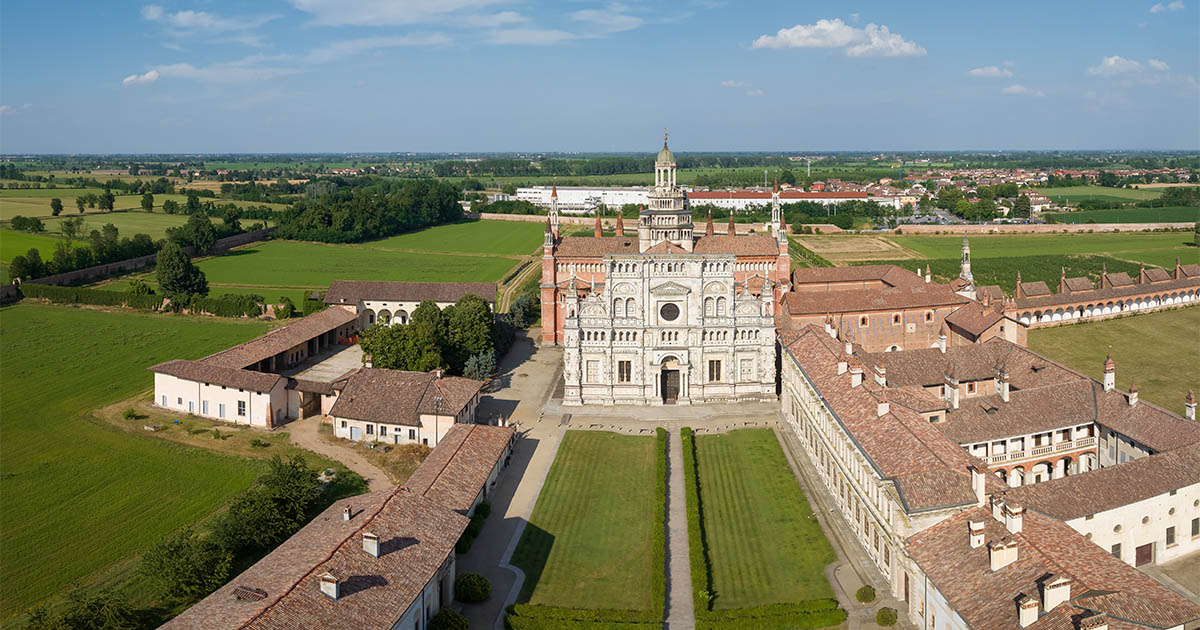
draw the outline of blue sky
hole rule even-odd
[[[6,0],[0,10],[0,153],[519,151],[652,151],[666,126],[678,151],[786,150],[791,151],[939,149],[1197,149],[1200,145],[1200,0],[1093,2],[765,2],[694,0],[633,2],[466,0],[357,0],[86,2]]]

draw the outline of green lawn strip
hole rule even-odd
[[[684,478],[687,485],[689,544],[697,628],[720,629],[747,627],[764,628],[817,628],[842,624],[847,614],[838,608],[823,569],[837,559],[793,475],[772,431],[758,428],[695,438],[690,429],[683,429]]]
[[[210,283],[249,286],[327,286],[334,280],[369,280],[447,282],[486,282],[499,280],[518,262],[508,258],[481,256],[458,256],[451,254],[423,254],[372,249],[351,245],[342,246],[292,241],[274,240],[235,249],[223,255],[201,260],[197,263],[205,273]]]
[[[432,227],[417,231],[366,242],[361,245],[368,248],[432,252],[493,254],[498,255],[527,255],[536,250],[543,241],[544,223],[538,222],[487,220],[483,221],[466,221]]]
[[[1173,206],[1158,208],[1138,208],[1080,211],[1065,213],[1045,213],[1044,218],[1058,223],[1071,224],[1081,224],[1090,223],[1103,224],[1126,223],[1181,222],[1194,222],[1200,219],[1200,207]]]
[[[1041,256],[1019,256],[1007,258],[990,258],[974,261],[972,265],[972,274],[977,286],[998,285],[1011,297],[1015,289],[1017,272],[1021,274],[1022,282],[1044,281],[1051,291],[1056,292],[1064,268],[1068,277],[1087,276],[1096,287],[1100,287],[1100,274],[1105,267],[1109,273],[1126,272],[1136,279],[1139,269],[1138,263],[1100,255],[1045,255]],[[910,270],[925,269],[928,265],[936,282],[949,282],[959,276],[961,269],[959,260],[935,259],[921,260],[894,260],[872,261],[855,264],[884,265],[892,264]],[[1175,262],[1173,258],[1168,269],[1173,271]]]
[[[1173,266],[1175,256],[1181,256],[1187,261],[1200,263],[1200,249],[1191,244],[1193,240],[1192,232],[1157,232],[1107,233],[969,235],[969,240],[973,262],[986,258],[1006,258],[1016,256],[1101,254],[1128,260],[1141,260],[1162,266],[1168,262]],[[960,259],[963,235],[898,235],[889,237],[895,242],[931,259]]]
[[[1104,357],[1111,350],[1116,366],[1117,388],[1125,391],[1136,382],[1141,397],[1177,413],[1183,412],[1183,400],[1189,388],[1200,393],[1200,363],[1196,362],[1197,333],[1200,329],[1200,307],[1189,306],[1167,311],[1126,316],[1107,320],[1031,329],[1028,334],[1028,347],[1096,379],[1102,378]]]
[[[249,484],[263,470],[261,463],[112,430],[85,419],[89,411],[129,397],[151,385],[152,376],[145,367],[170,359],[199,357],[257,336],[268,327],[259,322],[108,311],[23,303],[0,310],[0,350],[5,358],[0,363],[0,429],[0,527],[6,534],[0,550],[0,576],[7,584],[0,609],[0,618],[7,618],[85,578],[140,551],[170,532],[213,512]],[[30,571],[39,565],[53,570]],[[63,544],[84,539],[86,544]]]
[[[562,441],[532,514],[511,560],[526,573],[519,601],[551,607],[626,611],[637,619],[661,622],[661,594],[655,594],[655,572],[662,573],[662,564],[655,564],[656,523],[655,492],[655,439],[589,431],[567,431]]]

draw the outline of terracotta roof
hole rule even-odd
[[[961,399],[959,409],[948,411],[945,422],[936,423],[936,427],[956,443],[965,444],[1041,432],[1093,422],[1098,419],[1092,381],[1077,380],[1025,390],[1010,391],[1009,402],[1005,402],[997,395],[976,396]]]
[[[1146,279],[1152,282],[1162,282],[1172,279],[1171,274],[1161,268],[1153,267],[1145,270]]]
[[[624,236],[600,237],[580,236],[562,237],[555,249],[555,255],[561,257],[601,257],[611,254],[639,254],[639,243],[637,239]]]
[[[1188,265],[1183,265],[1179,268],[1185,278],[1189,278],[1200,277],[1200,264],[1190,264]]]
[[[937,348],[921,348],[897,352],[863,353],[864,361],[870,368],[879,362],[885,367],[889,386],[935,386],[943,384],[948,370],[961,382],[994,379],[998,366],[1004,365],[1012,386],[1018,389],[1029,389],[1055,383],[1074,381],[1085,377],[1020,346],[999,338],[992,338],[983,343],[948,347],[944,354]]]
[[[698,254],[731,254],[739,256],[779,256],[779,245],[773,237],[765,234],[746,234],[737,236],[725,235],[701,236],[695,240],[694,252]]]
[[[1016,601],[1023,595],[1040,598],[1039,582],[1050,575],[1060,575],[1070,580],[1071,599],[1041,617],[1028,628],[1036,630],[1065,630],[1074,628],[1073,618],[1089,610],[1103,612],[1135,627],[1172,627],[1200,618],[1200,608],[1097,546],[1062,522],[1035,512],[1026,511],[1022,519],[1022,531],[1013,535],[993,517],[986,506],[966,510],[908,538],[907,548],[933,585],[973,630],[999,630],[1019,627]],[[1009,539],[1017,544],[1017,560],[999,570],[991,571],[987,544],[971,549],[968,522],[983,522],[986,543]]]
[[[1071,475],[1035,484],[1017,487],[1006,492],[1005,496],[1023,505],[1064,521],[1091,515],[1131,504],[1192,485],[1200,484],[1200,442],[1176,450],[1139,458],[1132,461],[1079,474]]]
[[[1036,281],[1034,282],[1025,282],[1021,283],[1021,290],[1024,295],[1028,297],[1037,297],[1051,294],[1051,292],[1047,285],[1044,281]]]
[[[484,425],[456,424],[439,440],[438,445],[406,481],[404,486],[416,494],[432,499],[442,506],[465,514],[474,504],[491,473],[505,453],[515,433],[515,428]]]
[[[888,399],[892,403],[902,405],[919,413],[939,411],[949,409],[949,405],[945,399],[921,387],[915,386],[891,388],[887,390]]]
[[[313,393],[327,395],[333,393],[333,383],[329,382],[315,381],[304,379],[289,378],[286,387],[300,392]]]
[[[459,377],[438,378],[434,373],[413,372],[376,368],[363,368],[350,375],[342,392],[329,411],[330,416],[364,421],[420,427],[420,414],[450,416],[457,415],[485,384],[481,381]],[[440,404],[436,399],[441,396]]]
[[[172,360],[147,368],[151,371],[164,374],[190,381],[237,388],[262,393],[270,392],[284,378],[277,374],[225,367],[201,361],[179,360]]]
[[[945,321],[951,326],[966,332],[976,338],[992,326],[1004,318],[1003,314],[994,308],[988,308],[977,302],[971,302],[957,309],[946,317]]]
[[[1002,289],[999,285],[984,285],[976,287],[976,292],[977,298],[982,299],[986,296],[990,297],[993,301],[1002,301],[1006,296]]]
[[[201,359],[206,364],[235,368],[245,368],[268,358],[287,351],[320,335],[357,320],[356,313],[343,307],[335,306],[310,315],[296,321],[270,331],[260,337]]]
[[[1065,279],[1066,288],[1070,291],[1089,291],[1094,290],[1095,287],[1090,279],[1085,277],[1073,277]]]
[[[650,247],[643,253],[648,254],[672,254],[689,253],[686,249],[670,241],[663,241]]]
[[[465,295],[474,294],[491,303],[495,302],[497,288],[494,283],[412,282],[362,281],[335,280],[331,284],[324,303],[354,305],[360,300],[383,301],[408,301],[419,302],[426,299],[441,303],[456,302]]]
[[[1170,412],[1144,400],[1132,406],[1128,404],[1128,394],[1115,390],[1104,392],[1097,386],[1098,421],[1105,426],[1158,452],[1167,451],[1200,442],[1200,424]]]
[[[833,282],[858,282],[870,280],[876,280],[895,287],[906,286],[917,286],[926,284],[921,276],[895,265],[861,265],[863,266],[797,268],[792,270],[792,281],[794,285],[813,284],[821,284]]]
[[[955,293],[948,286],[936,283],[923,284],[912,286],[877,288],[867,287],[852,291],[844,290],[833,290],[824,292],[806,291],[792,291],[784,295],[784,301],[790,315],[804,315],[834,313],[848,313],[926,308],[969,303],[969,299]]]
[[[1115,273],[1108,273],[1107,276],[1110,283],[1113,287],[1121,287],[1135,284],[1135,281],[1125,272],[1117,272]]]
[[[1177,289],[1195,288],[1200,287],[1200,280],[1193,278],[1185,278],[1177,280],[1170,280],[1154,286],[1130,282],[1121,286],[1095,289],[1091,291],[1075,293],[1063,293],[1033,297],[1027,297],[1014,300],[1013,307],[1017,309],[1026,309],[1037,308],[1062,304],[1071,304],[1083,301],[1116,299]],[[1116,274],[1108,274],[1110,278]]]

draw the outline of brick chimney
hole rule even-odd
[[[1191,420],[1196,420],[1196,411],[1197,405],[1195,396],[1192,390],[1189,389],[1185,398],[1185,417]]]
[[[1004,506],[1004,519],[1005,525],[1008,531],[1013,534],[1021,533],[1023,528],[1023,521],[1024,507],[1016,503],[1006,502]]]
[[[890,403],[887,396],[887,391],[882,391],[877,396],[877,417],[882,417],[890,412]]]
[[[994,572],[999,570],[1015,562],[1018,558],[1018,546],[1016,541],[1008,537],[988,543],[990,569]]]
[[[1052,574],[1040,580],[1040,585],[1042,605],[1042,612],[1046,613],[1052,610],[1057,606],[1069,600],[1071,596],[1071,580],[1061,575],[1056,574]]]
[[[1115,389],[1115,363],[1112,358],[1110,352],[1105,359],[1103,370],[1103,391],[1107,392]]]
[[[1093,612],[1080,618],[1077,625],[1078,630],[1108,630],[1108,624],[1107,615],[1102,612]]]
[[[347,521],[351,520],[351,507],[348,505],[343,508],[343,521]]]
[[[373,533],[364,531],[362,536],[363,550],[370,555],[377,558],[380,556],[380,543],[378,535]]]
[[[978,464],[974,464],[968,467],[971,479],[972,490],[976,496],[976,506],[983,506],[986,502],[986,468]]]
[[[339,582],[338,578],[328,572],[319,576],[320,589],[323,594],[335,600],[339,599]]]
[[[969,521],[969,537],[970,547],[973,549],[978,548],[984,545],[985,525],[983,521]]]
[[[1136,384],[1132,384],[1129,391],[1128,398],[1128,403],[1130,407],[1136,406],[1138,402],[1138,390]]]
[[[713,223],[711,210],[708,210],[708,216],[707,223],[705,231],[705,236],[714,236],[714,227]]]
[[[1020,299],[1025,297],[1022,285],[1022,281],[1020,271],[1018,271],[1017,274],[1016,283],[1014,291],[1014,299]]]
[[[1027,594],[1021,594],[1016,601],[1018,609],[1019,623],[1020,627],[1024,628],[1029,626],[1038,620],[1038,613],[1039,603],[1037,599]]]

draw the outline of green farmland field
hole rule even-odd
[[[9,263],[18,255],[25,255],[30,248],[37,248],[44,261],[51,259],[59,239],[55,236],[40,234],[33,234],[0,228],[0,262]],[[74,243],[77,247],[87,246],[86,242],[77,239]]]
[[[1192,233],[1140,233],[1047,234],[1031,234],[970,235],[969,239],[973,261],[990,258],[1005,258],[1017,256],[1029,256],[1099,254],[1131,261],[1144,261],[1148,264],[1173,268],[1176,256],[1180,256],[1184,264],[1200,261],[1200,248],[1192,246]],[[963,236],[896,235],[888,237],[898,244],[931,259],[959,259]]]
[[[558,607],[650,611],[654,609],[653,574],[664,569],[654,564],[651,544],[655,523],[655,438],[592,431],[566,431],[527,526],[512,557],[512,563],[523,570],[526,577],[519,600]]]
[[[1190,306],[1175,310],[1142,314],[1101,321],[1032,329],[1028,334],[1029,348],[1097,379],[1102,378],[1104,357],[1110,348],[1116,365],[1117,388],[1126,391],[1135,382],[1142,397],[1176,413],[1182,413],[1185,394],[1190,389],[1200,392],[1200,365],[1195,358],[1200,345],[1200,307]]]
[[[260,335],[267,327],[258,322],[105,311],[20,303],[0,310],[0,379],[5,385],[0,391],[0,527],[5,537],[0,549],[0,577],[6,585],[0,598],[0,619],[7,619],[133,556],[168,533],[213,512],[246,487],[264,470],[262,463],[117,431],[88,420],[88,411],[129,397],[152,386],[153,379],[146,367],[171,358],[196,358]]]
[[[733,609],[834,597],[823,571],[836,557],[784,456],[774,432],[769,429],[745,429],[718,435],[707,435],[696,437],[697,467],[700,485],[702,514],[715,595],[714,609]]]
[[[1124,223],[1181,222],[1194,222],[1200,219],[1200,208],[1192,207],[1174,206],[1176,207],[1111,209],[1072,212],[1066,213],[1048,213],[1043,216],[1059,223],[1072,224],[1079,224],[1093,222],[1099,224]]]
[[[0,220],[10,220],[16,215],[47,218],[52,216],[50,201],[53,197],[59,197],[63,203],[62,217],[79,216],[75,201],[76,196],[89,193],[102,194],[103,189],[91,189],[19,190],[0,190]],[[114,201],[114,210],[141,210],[141,195],[116,195]],[[232,203],[240,207],[255,206],[265,206],[275,209],[287,208],[286,204],[262,203],[202,197],[201,202],[213,202],[219,205]],[[162,204],[169,199],[183,205],[187,199],[183,194],[159,194],[154,196],[155,213],[162,213]],[[99,208],[85,208],[84,216],[104,216]]]
[[[145,233],[155,240],[165,238],[167,228],[183,225],[189,218],[185,215],[170,215],[163,213],[147,213],[140,211],[83,214],[84,227],[81,233],[85,238],[93,230],[100,230],[105,225],[110,223],[117,227],[121,237],[131,237],[139,233]],[[61,224],[64,218],[80,216],[71,212],[56,218],[42,218],[47,233],[56,235],[61,233]]]
[[[1138,189],[1116,188],[1090,185],[1084,186],[1045,188],[1035,188],[1036,192],[1044,195],[1055,201],[1074,203],[1090,199],[1120,202],[1125,202],[1158,199],[1161,195],[1161,190],[1148,189],[1146,190]]]
[[[493,254],[500,255],[528,255],[541,245],[545,228],[543,222],[536,222],[487,220],[483,221],[468,221],[438,226],[364,243],[362,247],[371,248],[436,252]]]

